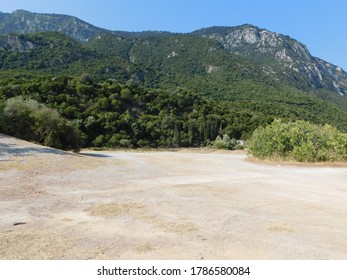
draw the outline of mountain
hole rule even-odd
[[[250,25],[244,25],[236,27],[216,27],[206,28],[193,32],[193,34],[214,40],[220,43],[224,49],[230,52],[246,58],[262,67],[264,72],[274,77],[279,80],[284,80],[297,87],[305,90],[316,89],[328,89],[338,93],[343,96],[347,95],[347,73],[340,67],[334,65],[323,60],[312,56],[305,45],[289,37]]]
[[[101,34],[108,33],[113,33],[125,37],[132,38],[155,37],[170,36],[172,33],[164,31],[150,31],[138,32],[116,31],[112,31],[94,26],[84,21],[72,16],[57,14],[53,14],[35,13],[23,10],[17,10],[12,13],[4,13],[0,12],[0,34],[29,34],[31,33],[56,31],[67,35],[81,42],[85,42]]]
[[[257,81],[264,84],[267,82],[276,82],[261,71],[261,68],[236,55],[231,54],[227,52],[221,47],[219,43],[209,39],[189,34],[173,34],[168,37],[151,37],[138,39],[124,38],[114,34],[104,34],[88,41],[85,45],[95,51],[105,56],[113,57],[119,56],[125,59],[139,70],[136,77],[147,86],[163,88],[167,88],[186,87],[198,91],[203,95],[215,98],[219,95],[220,99],[232,99],[237,89],[225,91],[223,86],[246,79]],[[222,90],[224,96],[220,95]]]
[[[102,84],[108,79],[125,84],[133,84],[152,89],[160,89],[172,94],[182,89],[218,103],[228,111],[237,116],[227,122],[233,122],[233,135],[246,138],[258,125],[276,118],[308,120],[315,123],[329,123],[347,132],[347,99],[329,91],[314,91],[310,93],[289,85],[281,80],[277,80],[263,71],[262,67],[240,56],[226,51],[221,44],[211,39],[189,34],[173,34],[168,37],[154,37],[137,39],[121,37],[115,34],[107,34],[99,35],[85,43],[77,41],[66,35],[56,32],[46,32],[21,35],[0,35],[0,98],[7,98],[21,94],[32,96],[62,111],[64,117],[74,119],[79,114],[71,115],[64,99],[71,100],[64,94],[75,91],[69,87],[76,88],[77,92],[82,92],[78,82],[68,82],[62,85],[57,85],[57,81],[71,80],[71,77],[85,77],[85,72],[91,76],[82,80],[93,81],[93,87],[89,90],[84,90],[92,96],[83,97],[89,99],[99,92],[98,84]],[[51,92],[61,93],[65,98],[48,97]],[[91,101],[90,105],[83,106],[83,110],[99,102]],[[46,99],[42,100],[42,96],[47,95]],[[42,92],[37,88],[45,88]],[[51,84],[52,89],[46,89]]]
[[[75,40],[67,35],[57,32],[44,32],[40,33],[24,34],[0,35],[0,76],[6,76],[10,70],[10,76],[12,72],[21,73],[30,73],[31,75],[40,74],[57,74],[80,75],[86,72],[90,72],[97,79],[102,79],[107,75],[120,81],[125,82],[131,78],[130,74],[132,67],[127,61],[118,56],[111,57],[103,55],[90,49],[80,42]]]
[[[261,104],[264,115],[268,109],[273,115],[282,110],[281,116],[290,108],[286,115],[294,116],[300,106],[307,108],[312,102],[311,97],[322,99],[331,104],[347,111],[347,74],[340,68],[311,55],[305,45],[289,37],[250,25],[245,25],[234,27],[213,27],[201,29],[187,34],[178,34],[157,31],[135,32],[110,31],[96,27],[71,16],[51,14],[40,14],[19,10],[10,14],[0,13],[0,37],[0,75],[10,75],[14,72],[29,72],[33,74],[65,74],[77,76],[88,73],[97,81],[112,78],[124,83],[130,79],[146,87],[173,90],[184,87],[210,99],[233,102],[252,113],[252,104]],[[269,109],[270,103],[273,109]]]
[[[341,68],[323,60],[312,56],[305,45],[287,36],[246,24],[234,27],[213,27],[201,29],[185,35],[191,35],[214,40],[221,45],[224,50],[246,59],[260,67],[266,75],[302,90],[309,92],[317,89],[331,91],[347,97],[347,73]],[[157,31],[134,32],[112,31],[96,27],[75,17],[66,15],[33,13],[22,10],[18,10],[12,13],[0,13],[0,34],[23,34],[52,31],[63,33],[81,42],[87,42],[92,39],[107,34],[114,34],[120,39],[111,46],[116,49],[123,48],[125,41],[127,46],[147,38],[164,38],[169,39],[178,35],[169,32]],[[122,58],[129,56],[130,49],[123,51]]]
[[[18,10],[12,13],[0,13],[0,34],[24,34],[40,32],[55,31],[66,34],[75,39],[83,42],[102,33],[108,32],[107,30],[96,27],[77,18],[72,16],[55,14],[48,14],[34,13],[23,10]]]
[[[37,14],[24,11],[17,11],[11,14],[0,13],[0,59],[0,129],[12,126],[2,117],[7,99],[18,96],[33,99],[55,109],[65,118],[79,126],[87,145],[105,146],[142,146],[181,145],[190,146],[205,145],[225,134],[237,139],[247,139],[257,127],[270,123],[276,118],[287,120],[303,120],[319,124],[329,124],[347,132],[347,75],[342,69],[311,55],[304,45],[289,37],[250,25],[234,27],[211,27],[184,34],[157,31],[137,32],[110,31],[95,27],[74,17],[62,15]]]

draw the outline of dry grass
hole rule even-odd
[[[21,229],[22,230],[14,231],[2,232],[0,236],[0,259],[14,259],[18,260],[37,259],[61,259],[68,258],[69,251],[71,251],[74,246],[74,242],[69,238],[65,238],[56,234],[55,233],[43,230]]]
[[[106,218],[116,218],[122,216],[126,216],[149,223],[156,227],[161,228],[165,232],[170,232],[178,234],[182,234],[197,231],[196,226],[191,222],[183,218],[176,219],[178,221],[167,220],[159,217],[150,213],[148,209],[145,205],[138,203],[108,203],[106,204],[98,204],[91,207],[85,210],[92,216],[98,216]]]
[[[136,203],[132,204],[107,203],[109,204],[98,204],[91,207],[85,210],[92,216],[99,216],[107,218],[111,218],[120,216],[125,215],[136,217],[142,216],[143,215],[143,211],[145,207],[144,205]]]
[[[102,151],[113,152],[122,152],[139,153],[143,153],[143,152],[147,153],[154,152],[152,153],[165,152],[173,152],[185,153],[212,154],[238,154],[243,155],[247,154],[247,150],[235,150],[217,149],[210,147],[187,148],[171,148],[163,147],[165,148],[160,147],[156,148],[145,148],[147,147],[139,148],[109,148],[105,147],[107,148],[89,148],[83,151],[89,152],[93,152],[94,151],[98,152]]]
[[[277,223],[273,222],[275,223],[270,223],[266,225],[266,227],[267,231],[276,233],[286,232],[288,233],[295,232],[295,231],[294,227],[287,223],[283,223],[275,222]]]
[[[250,156],[246,157],[246,161],[259,164],[274,165],[293,166],[314,167],[347,167],[347,161],[339,162],[300,162],[288,159],[279,158],[267,159],[260,159]]]
[[[141,253],[145,253],[150,252],[155,250],[155,247],[151,244],[147,242],[147,243],[142,244],[136,247],[135,250],[136,252]]]
[[[68,172],[75,170],[83,170],[92,169],[96,168],[100,166],[104,166],[107,161],[106,159],[93,158],[71,154],[63,155],[41,154],[33,154],[35,155],[18,156],[6,161],[1,161],[0,166],[0,171],[5,171],[13,169],[21,171],[35,171],[39,173],[48,173],[57,172],[61,173]]]

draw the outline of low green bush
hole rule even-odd
[[[236,144],[238,145],[234,146],[233,150],[244,150],[245,148],[245,146],[240,144]]]
[[[49,108],[39,102],[30,99],[26,100],[21,97],[16,97],[6,100],[2,114],[2,131],[7,134],[26,140],[31,141],[55,148],[78,151],[81,146],[81,136],[76,124],[63,118],[56,110]]]
[[[236,140],[235,139],[231,139],[228,134],[224,134],[222,139],[219,135],[218,135],[213,143],[213,147],[217,149],[229,149],[229,150],[233,149],[236,144]]]
[[[255,130],[248,143],[248,148],[251,155],[260,159],[285,159],[303,162],[334,161],[347,161],[347,135],[339,131],[335,128],[329,125],[317,125],[304,121],[298,121],[285,123],[278,119],[270,125],[266,127],[261,127]]]

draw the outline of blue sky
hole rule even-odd
[[[151,30],[159,30],[177,32],[189,32],[203,27],[216,26],[233,26],[248,23],[289,36],[305,44],[312,54],[347,70],[347,0],[341,0],[311,0],[293,0],[289,1],[273,0],[215,0],[211,1],[193,0],[70,0],[50,1],[46,0],[0,0],[0,12],[11,12],[17,9],[25,9],[33,12],[54,13],[73,15],[94,25],[112,30],[136,31]]]

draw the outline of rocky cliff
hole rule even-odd
[[[305,45],[287,36],[273,32],[250,25],[244,25],[236,27],[214,27],[202,29],[192,33],[198,35],[215,40],[221,44],[223,48],[233,53],[247,58],[250,60],[263,66],[263,71],[279,79],[285,79],[295,85],[305,89],[309,87],[317,89],[326,88],[345,96],[347,95],[347,73],[341,68],[323,60],[312,56]]]

